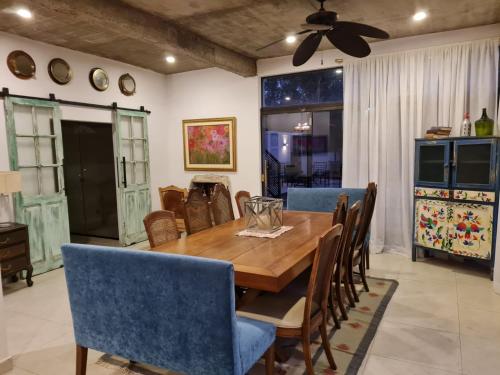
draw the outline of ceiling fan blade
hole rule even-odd
[[[284,41],[287,38],[281,38],[261,47],[257,48],[256,51],[259,51],[269,47],[273,45]],[[304,30],[294,34],[290,34],[296,36],[308,33],[309,32],[314,31],[310,29],[306,30]]]
[[[326,33],[328,40],[337,48],[343,52],[349,55],[359,58],[368,56],[370,54],[371,50],[367,42],[358,35],[352,34],[340,29],[332,29]]]
[[[308,23],[304,23],[306,24],[301,24],[301,27],[304,29],[319,31],[325,31],[330,29],[333,27],[330,25],[316,24]]]
[[[360,35],[368,37],[383,39],[389,39],[389,34],[383,30],[379,29],[375,27],[364,24],[354,22],[342,21],[337,21],[334,26],[335,29],[339,29],[348,32],[352,34]]]
[[[308,35],[302,42],[299,46],[295,52],[293,56],[293,66],[299,66],[307,62],[314,53],[318,47],[321,41],[323,34],[317,31],[316,33]]]

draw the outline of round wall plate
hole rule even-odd
[[[20,50],[17,50],[10,53],[7,58],[7,64],[9,69],[17,78],[24,79],[29,79],[34,77],[36,72],[36,65],[34,61],[30,55],[25,52]]]
[[[89,78],[91,84],[96,90],[101,91],[105,91],[109,86],[109,78],[106,72],[101,68],[94,68],[90,71]]]
[[[64,85],[70,82],[72,78],[72,72],[71,68],[68,63],[64,60],[60,58],[53,58],[49,63],[48,67],[48,71],[49,75],[53,81],[60,85]]]
[[[127,96],[133,96],[136,90],[136,83],[134,79],[130,74],[126,73],[126,74],[121,75],[119,79],[119,86],[120,90],[123,94]]]

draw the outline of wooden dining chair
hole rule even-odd
[[[202,189],[195,188],[190,190],[187,198],[184,204],[184,218],[187,235],[193,234],[212,227],[212,222],[208,200],[204,195]]]
[[[359,302],[359,298],[355,288],[354,277],[354,268],[358,266],[359,273],[365,289],[368,293],[369,289],[366,277],[366,257],[365,253],[367,250],[366,241],[376,201],[377,189],[377,185],[371,181],[368,185],[367,190],[365,194],[361,216],[352,245],[349,257],[348,274],[348,279],[355,302]]]
[[[251,199],[251,194],[247,191],[238,191],[235,196],[235,199],[240,217],[244,217],[245,215],[245,202],[246,202]]]
[[[165,187],[160,187],[159,189],[160,201],[162,210],[166,210],[174,212],[176,217],[177,225],[177,229],[181,232],[185,232],[184,217],[184,201],[187,197],[188,193],[188,190],[172,185]]]
[[[333,316],[336,327],[340,329],[340,323],[336,316],[335,306],[338,306],[342,316],[343,320],[348,320],[347,310],[344,301],[344,293],[351,305],[354,304],[354,296],[351,294],[349,281],[347,275],[347,271],[349,264],[349,256],[353,237],[357,221],[361,207],[361,201],[357,201],[351,206],[347,212],[344,228],[342,234],[341,243],[339,247],[339,252],[333,275],[333,285],[330,296],[331,300],[330,301],[331,312]]]
[[[215,225],[220,225],[232,220],[234,220],[234,214],[230,194],[227,188],[222,184],[216,184],[212,195],[211,202],[211,207]]]
[[[154,211],[147,215],[143,220],[151,248],[155,247],[172,240],[180,238],[180,234],[177,229],[175,214],[170,211],[161,210],[157,211]]]
[[[332,225],[340,224],[344,225],[347,217],[348,206],[349,196],[346,194],[340,194],[337,199],[336,209],[333,211]]]
[[[306,295],[288,291],[287,288],[278,294],[270,293],[262,294],[246,305],[242,306],[236,313],[241,316],[273,323],[277,327],[276,336],[286,338],[297,338],[302,340],[305,364],[308,375],[313,375],[314,373],[310,343],[310,337],[312,333],[319,330],[322,340],[322,344],[330,366],[335,371],[336,365],[330,347],[327,330],[328,306],[331,284],[331,278],[339,247],[343,226],[339,224],[330,229],[320,237],[315,254]]]

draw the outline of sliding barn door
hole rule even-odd
[[[151,211],[150,182],[147,122],[147,114],[143,112],[117,110],[115,114],[114,128],[115,154],[117,165],[117,191],[119,234],[121,243],[127,245],[146,240],[147,238],[143,222],[144,217]]]
[[[61,244],[70,242],[67,201],[64,189],[63,166],[63,154],[59,104],[54,102],[39,100],[15,98],[5,98],[5,107],[10,166],[12,171],[20,171],[22,178],[22,192],[15,194],[14,199],[16,221],[28,225],[30,245],[31,259],[35,274],[42,273],[62,266],[61,249]]]

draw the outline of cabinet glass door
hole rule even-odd
[[[444,187],[448,187],[449,169],[449,160],[450,148],[448,141],[427,141],[425,142],[418,142],[416,145],[416,170],[415,181],[418,186]]]
[[[454,145],[454,165],[455,171],[453,179],[453,183],[454,187],[463,188],[470,188],[493,189],[495,182],[495,171],[496,141],[493,139],[485,140],[466,140],[456,141]]]

